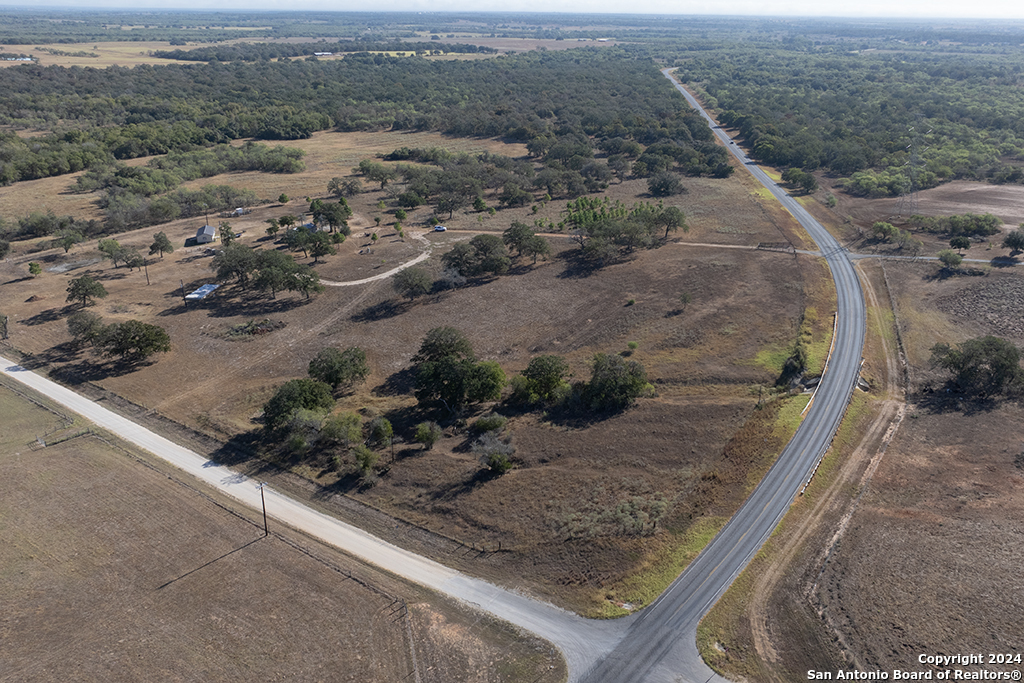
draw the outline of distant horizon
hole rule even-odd
[[[766,15],[764,3],[751,0],[727,0],[714,4],[669,2],[665,0],[638,0],[628,12],[622,12],[618,4],[609,0],[568,0],[557,10],[550,9],[552,3],[541,0],[519,0],[512,6],[505,4],[500,8],[488,8],[486,3],[455,0],[442,9],[424,0],[383,0],[373,11],[360,6],[346,8],[325,0],[309,0],[297,3],[283,3],[273,0],[228,0],[220,7],[213,9],[197,0],[188,0],[179,6],[169,7],[159,0],[138,1],[109,0],[69,6],[66,0],[40,0],[33,5],[0,2],[0,8],[10,11],[103,11],[173,13],[177,12],[222,13],[291,13],[309,11],[333,13],[384,14],[412,13],[431,14],[471,14],[574,15],[632,16],[641,15],[683,17],[688,16],[763,19],[831,19],[921,21],[981,21],[1024,20],[1024,3],[999,0],[983,5],[983,13],[968,16],[961,14],[963,4],[945,1],[914,0],[899,4],[877,0],[838,0],[829,4],[830,11],[822,13],[822,4],[806,0],[782,0],[774,5],[776,11]],[[715,11],[704,11],[711,6]]]

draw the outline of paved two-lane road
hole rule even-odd
[[[687,570],[634,622],[618,646],[582,679],[588,683],[677,682],[703,683],[715,677],[697,654],[695,638],[697,625],[772,533],[831,442],[841,420],[858,377],[865,332],[865,307],[861,288],[852,264],[842,247],[807,211],[759,168],[725,134],[695,100],[665,69],[664,73],[704,117],[723,144],[772,193],[818,244],[831,270],[837,290],[837,325],[832,358],[812,404],[796,434],[752,495]]]

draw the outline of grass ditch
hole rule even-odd
[[[643,566],[617,583],[605,592],[606,599],[601,608],[585,616],[597,618],[612,618],[628,614],[632,610],[623,608],[619,604],[627,603],[635,609],[652,603],[697,556],[729,520],[730,515],[708,514],[695,520],[684,529],[673,533],[670,540],[657,550]],[[765,404],[758,410],[768,412],[750,419],[725,448],[729,453],[729,461],[736,463],[732,472],[713,472],[708,475],[726,484],[735,482],[739,487],[733,497],[737,508],[749,496],[792,437],[802,420],[802,412],[809,399],[809,394],[775,399]]]
[[[874,417],[873,406],[879,399],[862,392],[855,392],[839,430],[811,483],[751,562],[700,623],[697,632],[698,649],[707,664],[718,673],[734,678],[742,677],[757,680],[771,679],[771,671],[789,681],[798,672],[774,671],[774,666],[762,660],[755,649],[748,610],[755,597],[755,584],[758,578],[773,570],[773,565],[781,559],[792,536],[806,523],[814,512],[815,505],[836,484],[840,468],[850,451],[858,445],[867,426]],[[848,495],[853,496],[856,491],[851,489]]]
[[[728,521],[729,517],[713,516],[699,519],[684,532],[676,536],[676,543],[663,547],[657,556],[639,571],[629,576],[606,594],[606,601],[596,613],[587,615],[596,618],[612,618],[628,615],[632,610],[620,607],[617,603],[627,603],[636,607],[648,605],[654,601],[706,546]]]
[[[806,360],[804,375],[808,377],[817,377],[822,374],[831,344],[833,332],[832,315],[822,319],[815,306],[807,306],[801,318],[795,345],[774,345],[764,348],[754,356],[753,363],[780,376],[788,359],[794,355],[796,343],[803,348]]]

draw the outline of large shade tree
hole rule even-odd
[[[102,283],[88,275],[84,275],[71,281],[66,290],[68,294],[66,301],[70,303],[75,301],[82,306],[87,306],[93,304],[95,299],[107,297],[108,293]]]

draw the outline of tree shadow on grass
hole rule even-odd
[[[41,352],[34,354],[26,354],[22,359],[19,364],[26,369],[38,369],[52,366],[61,363],[68,363],[78,358],[82,350],[76,342],[72,341],[68,341],[54,346]]]
[[[106,361],[98,360],[83,360],[58,367],[50,371],[50,376],[65,384],[72,386],[88,382],[95,382],[114,377],[124,376],[155,363],[155,359],[150,358],[136,361],[119,359]]]
[[[210,296],[216,297],[205,305],[211,317],[236,317],[240,316],[253,317],[258,317],[285,312],[308,305],[312,302],[313,298],[295,297],[271,299],[251,294],[244,294],[238,297],[217,297],[215,293]]]
[[[408,459],[414,458],[430,452],[421,445],[416,445],[414,446],[406,446],[396,450],[392,460],[396,463]]]
[[[611,265],[614,261],[610,259],[606,259],[598,261],[587,259],[579,249],[574,249],[561,252],[556,258],[564,261],[564,267],[561,273],[556,276],[562,279],[580,279],[587,278],[597,273],[607,265]]]
[[[598,411],[592,411],[579,407],[550,407],[546,414],[547,421],[555,425],[575,430],[582,430],[620,415],[630,408],[618,409],[609,409]]]
[[[965,416],[970,416],[992,412],[1000,406],[1003,396],[973,395],[962,393],[953,383],[947,383],[934,390],[927,386],[915,397],[914,402],[922,411],[930,414],[961,413]]]
[[[395,396],[411,394],[415,387],[415,382],[416,376],[414,368],[408,367],[391,374],[383,383],[375,387],[371,390],[371,394],[375,396]]]
[[[922,279],[927,282],[942,281],[955,277],[977,277],[986,276],[987,272],[977,268],[964,267],[953,269],[943,267],[935,271],[925,274]]]
[[[349,493],[360,490],[365,488],[362,478],[355,472],[349,472],[341,476],[333,484],[317,485],[312,495],[313,500],[327,501],[336,495]],[[321,472],[321,474],[326,474],[334,469],[326,466]]]
[[[66,306],[47,309],[31,317],[18,321],[18,324],[29,326],[33,326],[45,324],[57,321],[57,320],[78,310],[78,306],[67,305]]]
[[[532,271],[536,264],[519,261],[512,265],[506,275],[513,276],[526,274]]]
[[[471,493],[486,484],[500,477],[501,475],[490,470],[481,468],[473,473],[473,474],[460,484],[442,489],[435,490],[429,497],[435,501],[442,501],[455,499]]]
[[[96,280],[105,281],[116,281],[125,279],[135,273],[126,271],[116,271],[112,272],[108,271],[101,272],[92,277]],[[138,275],[143,276],[141,272]]]
[[[193,291],[203,285],[209,283],[210,278],[202,278],[194,280],[183,284],[185,293]],[[175,286],[170,290],[164,292],[163,297],[170,298],[182,299],[183,295],[181,282],[179,285]]]
[[[389,319],[397,316],[408,310],[408,306],[405,302],[401,303],[389,299],[366,307],[360,311],[353,314],[350,318],[353,322],[359,323],[368,322],[372,322]]]

